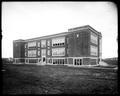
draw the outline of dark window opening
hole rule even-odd
[[[82,65],[82,60],[80,58],[80,65]]]
[[[77,59],[77,65],[79,65],[79,59]]]
[[[75,58],[74,63],[76,66],[76,60]]]
[[[63,65],[65,63],[63,58]]]
[[[82,59],[75,59],[74,62],[75,65],[82,65]]]
[[[45,62],[45,57],[43,57],[43,62]]]

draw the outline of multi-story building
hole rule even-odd
[[[49,64],[53,65],[57,64],[64,65],[62,64],[71,65],[94,65],[99,64],[99,62],[101,59],[102,52],[101,49],[101,43],[102,37],[101,33],[92,28],[91,26],[87,25],[85,26],[68,29],[68,32],[65,32],[57,34],[46,36],[29,39],[24,40],[18,39],[20,40],[14,40],[13,43],[13,53],[14,63],[18,63],[33,64]]]

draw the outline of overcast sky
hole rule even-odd
[[[117,57],[118,55],[118,46],[117,42],[118,28],[118,18],[117,7],[114,3],[110,2],[2,2],[2,57],[13,57],[13,40],[20,39],[26,39],[48,35],[50,35],[62,32],[67,32],[69,28],[77,27],[87,25],[89,25],[98,31],[102,33],[102,58]]]

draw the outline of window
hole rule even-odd
[[[78,39],[79,35],[79,34],[76,35]]]
[[[67,44],[69,44],[69,38],[67,38]]]
[[[91,56],[92,55],[97,56],[97,53],[98,51],[96,46],[92,46],[91,44],[90,49]]]
[[[96,59],[90,59],[90,64],[93,65],[97,63]]]
[[[65,48],[53,48],[52,51],[52,56],[64,56],[65,54]]]
[[[46,56],[46,49],[42,49],[41,51],[41,55],[44,56]]]
[[[82,65],[82,59],[75,59],[74,62],[75,65]]]
[[[27,52],[25,52],[25,56],[27,56]]]
[[[47,54],[50,55],[50,50],[49,51],[48,49]]]
[[[36,59],[29,59],[29,63],[37,63],[38,60]]]
[[[40,47],[40,42],[38,42],[38,47]]]
[[[63,63],[61,58],[60,63],[61,65]]]
[[[53,59],[53,64],[55,64],[55,59]]]
[[[41,45],[42,49],[44,47],[46,47],[46,40],[41,40]]]
[[[28,57],[36,57],[36,50],[29,50],[28,53]]]
[[[31,47],[36,47],[36,42],[28,42],[28,48]]]
[[[50,40],[47,41],[47,46],[50,46]]]
[[[65,59],[53,59],[53,64],[65,64]]]
[[[52,46],[59,46],[63,44],[64,42],[65,44],[65,37],[59,37],[57,38],[53,38],[52,41]]]
[[[40,56],[40,51],[38,51],[38,56]]]
[[[98,39],[96,34],[92,32],[91,33],[91,42],[95,44],[98,44]]]

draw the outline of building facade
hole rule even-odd
[[[85,26],[68,29],[68,32],[65,32],[57,34],[46,36],[35,38],[34,38],[23,40],[22,39],[16,40],[13,41],[13,53],[14,63],[18,63],[30,64],[38,64],[42,65],[46,64],[55,65],[57,64],[62,65],[94,65],[99,64],[102,54],[102,37],[101,33],[92,28],[91,26],[87,25]]]

